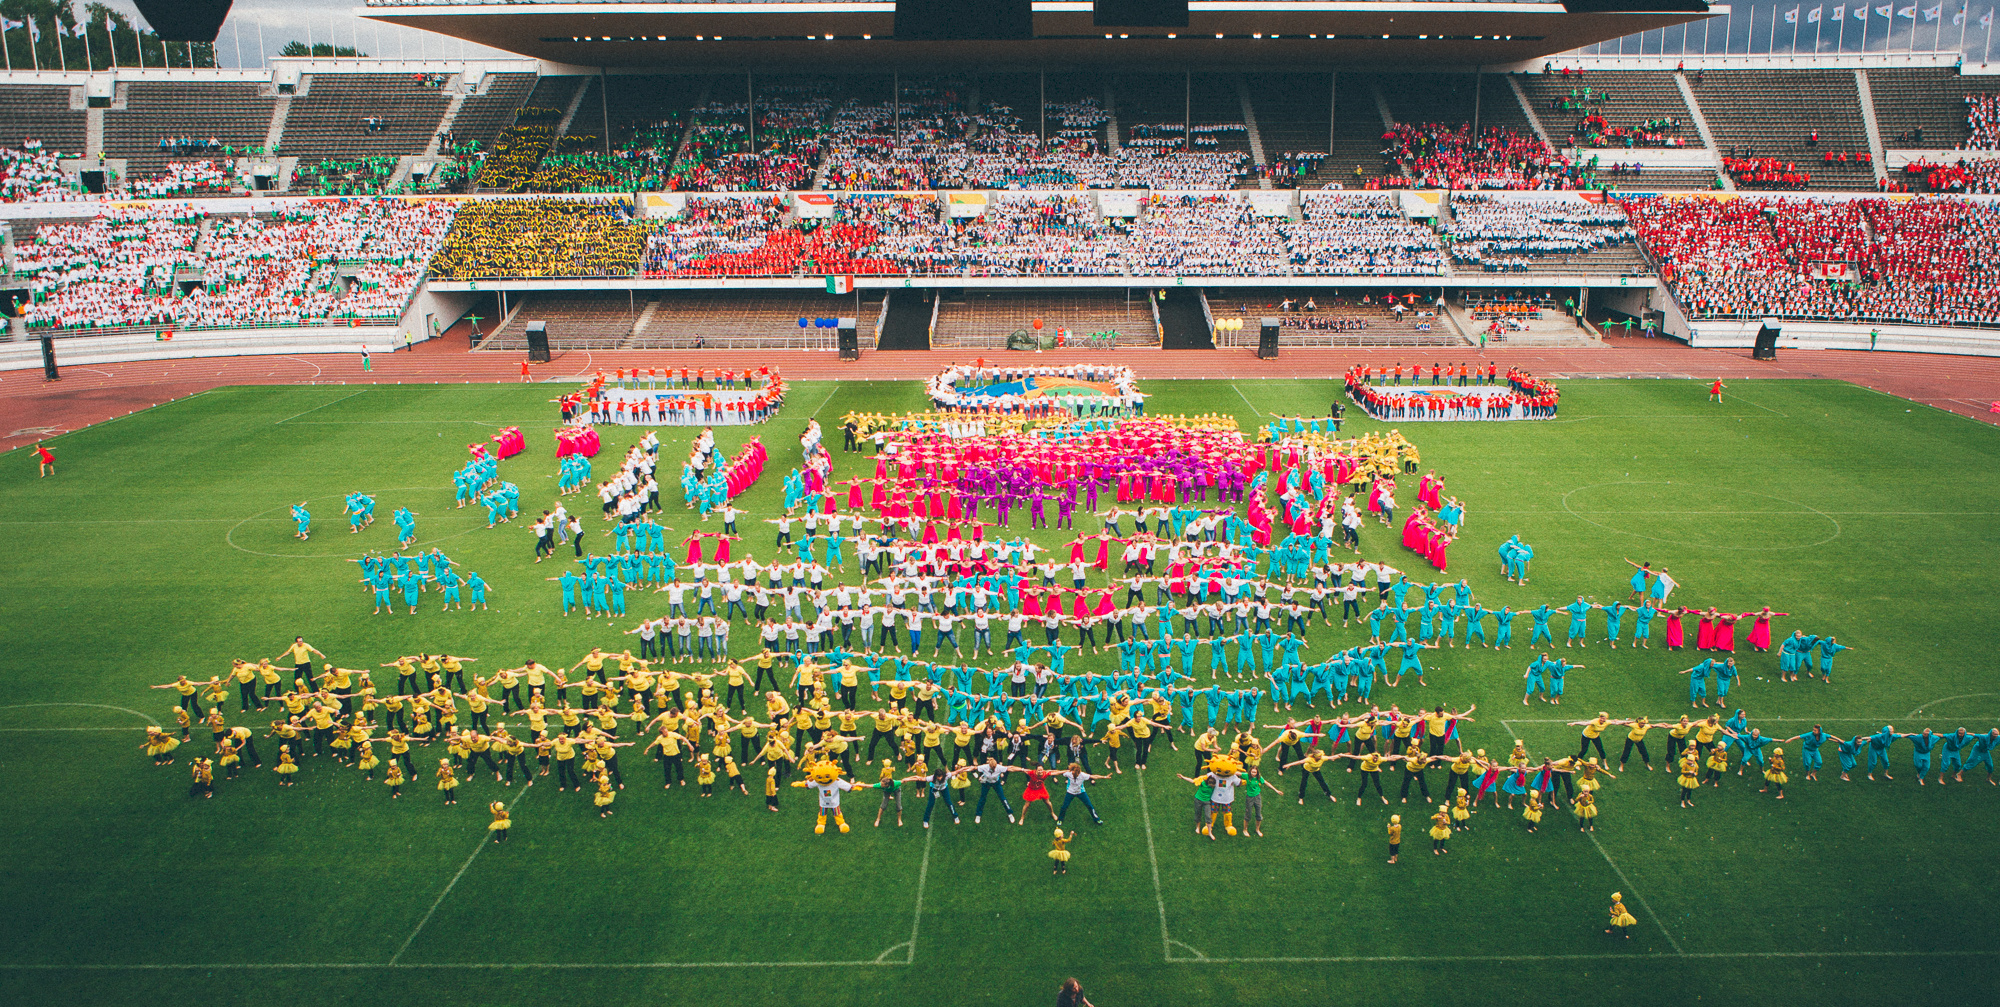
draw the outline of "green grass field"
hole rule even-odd
[[[226,671],[229,659],[273,656],[298,633],[350,668],[421,650],[481,656],[483,666],[570,663],[665,604],[645,593],[616,627],[564,617],[523,523],[487,530],[483,511],[452,509],[449,474],[498,426],[521,425],[530,450],[500,466],[535,512],[553,499],[550,388],[506,385],[222,388],[59,438],[60,477],[38,481],[27,451],[0,466],[6,644],[0,651],[1,903],[0,998],[9,1003],[165,1002],[526,1004],[670,997],[721,1004],[1046,1003],[1062,976],[1078,975],[1097,1004],[1630,1002],[1660,994],[1795,1003],[1974,996],[2000,975],[1988,921],[2000,907],[2000,790],[1969,774],[1967,786],[1797,780],[1782,803],[1736,775],[1684,812],[1668,774],[1633,771],[1606,785],[1594,835],[1557,811],[1531,836],[1516,815],[1483,810],[1445,858],[1426,856],[1420,805],[1406,805],[1405,863],[1384,865],[1384,806],[1269,795],[1267,838],[1211,842],[1192,834],[1187,748],[1093,788],[1107,825],[1084,827],[1068,877],[1050,878],[1047,823],[919,826],[871,828],[875,797],[850,795],[852,835],[812,836],[809,793],[789,789],[776,816],[754,796],[663,793],[639,758],[608,822],[580,795],[472,780],[449,809],[423,781],[393,803],[382,784],[314,758],[287,790],[265,769],[190,801],[186,759],[156,770],[138,749],[144,723],[171,722],[170,695],[147,685]],[[2000,537],[2000,434],[1990,427],[1841,383],[1739,381],[1719,408],[1691,381],[1575,381],[1555,422],[1406,427],[1470,513],[1453,565],[1488,607],[1624,597],[1628,557],[1671,567],[1685,603],[1790,611],[1778,628],[1837,634],[1847,644],[1834,685],[1775,683],[1776,655],[1738,655],[1747,673],[1735,696],[1767,733],[2000,725],[1992,562]],[[1563,707],[1518,704],[1528,620],[1511,651],[1437,651],[1428,687],[1377,688],[1379,703],[1479,705],[1467,742],[1497,754],[1517,735],[1539,754],[1573,752],[1572,717],[1680,714],[1689,652],[1604,650],[1599,617]],[[395,544],[390,511],[417,510],[419,535],[492,583],[492,612],[373,616],[349,558]],[[743,501],[751,550],[769,556],[767,525],[805,417],[924,407],[917,383],[806,383],[772,425],[719,431],[728,452],[755,432],[771,446],[771,468]],[[1318,413],[1337,382],[1149,382],[1151,412]],[[1492,550],[1515,532],[1538,550],[1530,586],[1503,583]],[[1370,523],[1364,551],[1428,581],[1429,568]],[[349,491],[372,491],[384,521],[350,536],[338,509]],[[1641,922],[1629,943],[1601,934],[1602,910],[1617,889]],[[484,802],[514,801],[512,841],[488,844]],[[1365,631],[1314,626],[1313,655],[1364,641]],[[287,506],[307,498],[317,515],[311,541],[294,540]],[[600,477],[638,433],[610,427]],[[662,460],[681,458],[689,432],[668,429]],[[836,479],[873,465],[836,450]],[[1115,668],[1112,657],[1075,657],[1071,672]]]

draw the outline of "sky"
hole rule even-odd
[[[217,58],[223,66],[257,66],[260,62],[259,26],[262,55],[273,56],[290,40],[353,46],[378,58],[425,58],[496,57],[510,54],[423,31],[382,24],[354,16],[355,0],[237,0],[217,39]],[[1863,22],[1823,20],[1815,25],[1806,20],[1816,6],[1828,13],[1836,6],[1853,9],[1853,0],[1783,0],[1779,2],[1738,3],[1729,19],[1689,28],[1685,42],[1687,53],[1699,53],[1704,43],[1720,55],[1726,36],[1730,52],[1793,52],[1794,26],[1783,21],[1783,12],[1799,9],[1796,52],[1811,53],[1817,33],[1819,52],[1840,51],[1845,27],[1844,52],[1860,52]],[[1868,51],[1882,52],[1886,43],[1899,52],[1909,47],[1914,29],[1917,51],[1952,50],[1960,45],[1960,27],[1951,23],[1961,4],[1970,4],[1963,30],[1963,49],[1974,63],[1985,58],[1990,32],[1978,23],[1986,12],[2000,10],[2000,0],[1890,0],[1896,12],[1913,7],[1916,18],[1871,16],[1866,23]],[[1684,42],[1681,28],[1646,34],[1643,52],[1679,54]],[[1624,52],[1638,54],[1641,41],[1636,36],[1623,40]],[[135,15],[131,0],[104,0],[111,6]],[[1923,20],[1924,10],[1942,5],[1938,21]],[[1885,35],[1884,25],[1894,24],[1893,36]],[[1881,7],[1883,0],[1865,0],[1871,6]],[[1607,43],[1603,51],[1612,52],[1616,43]]]

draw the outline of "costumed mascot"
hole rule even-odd
[[[1242,781],[1241,764],[1233,755],[1217,754],[1207,762],[1208,775],[1215,788],[1211,798],[1215,817],[1221,818],[1226,834],[1232,836],[1238,834],[1233,822],[1233,802],[1235,789]],[[1204,834],[1212,838],[1214,822],[1212,817],[1210,822],[1204,829]]]
[[[842,778],[838,764],[831,761],[819,761],[806,768],[806,780],[795,782],[792,786],[813,788],[819,793],[819,807],[814,831],[816,835],[826,832],[827,818],[830,812],[840,833],[850,832],[850,827],[844,820],[840,805],[841,792],[854,789],[854,784]]]

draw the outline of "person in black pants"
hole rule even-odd
[[[1322,773],[1322,769],[1327,757],[1316,750],[1310,750],[1299,761],[1281,764],[1281,771],[1296,766],[1301,767],[1298,800],[1303,805],[1309,779],[1317,781],[1323,792],[1330,800],[1334,799]]]
[[[1430,798],[1425,771],[1431,760],[1427,755],[1412,748],[1404,756],[1403,777],[1400,796],[1406,804],[1412,782],[1417,783],[1424,804],[1429,804]]]

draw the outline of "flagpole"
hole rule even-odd
[[[11,42],[8,36],[4,25],[0,25],[0,53],[4,54],[6,70],[11,73]]]
[[[1846,14],[1845,8],[1839,8],[1841,11],[1841,26],[1839,32],[1837,46],[1837,51],[1844,52],[1844,37]]]
[[[1815,22],[1816,29],[1815,36],[1815,56],[1820,52],[1823,35],[1824,12],[1822,7],[1815,10],[1821,14],[1821,19]]]
[[[1984,27],[1985,33],[1984,54],[1982,60],[1982,65],[1990,61],[1991,38],[1992,32],[1992,19],[1993,9],[1989,6],[1989,13]]]
[[[90,42],[88,35],[88,21],[82,25],[82,36],[85,43],[86,69],[87,72],[95,72],[94,57],[91,51]]]
[[[1791,53],[1795,56],[1799,24],[1798,18],[1802,15],[1802,8],[1794,8],[1792,22],[1794,26],[1794,30],[1790,47]]]
[[[1969,18],[1969,0],[1963,2],[1959,16],[1959,25],[1961,30],[1956,49],[1962,58],[1964,49],[1966,29]]]
[[[56,22],[56,37],[58,45],[58,52],[63,72],[67,73],[65,33],[61,25],[59,19]]]

